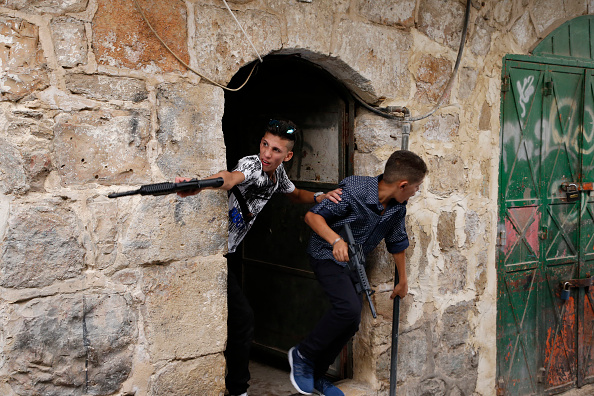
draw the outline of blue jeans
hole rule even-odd
[[[314,363],[314,379],[323,376],[347,343],[358,330],[361,318],[362,302],[362,295],[357,294],[354,284],[356,275],[346,267],[341,266],[331,260],[320,260],[310,257],[310,263],[319,282],[329,299],[332,307],[327,311],[307,337],[299,345],[300,353]]]

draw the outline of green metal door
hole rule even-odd
[[[497,355],[497,386],[502,394],[516,395],[553,394],[591,381],[594,374],[592,366],[592,341],[594,313],[592,288],[587,287],[594,262],[593,237],[593,210],[590,181],[594,181],[592,132],[593,114],[592,71],[587,68],[519,61],[507,57],[504,61],[502,96],[502,117],[499,212]]]

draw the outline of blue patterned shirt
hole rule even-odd
[[[400,203],[392,199],[382,215],[385,207],[380,203],[378,193],[378,185],[383,175],[377,177],[351,176],[346,178],[338,185],[342,189],[341,202],[335,203],[326,199],[309,210],[323,217],[331,228],[339,234],[343,224],[350,223],[354,238],[357,243],[362,244],[364,255],[368,254],[385,238],[387,249],[389,253],[398,253],[406,249],[409,243],[405,227],[406,202]],[[346,262],[339,262],[334,259],[332,246],[317,234],[313,233],[306,252],[316,259],[330,259],[342,266],[346,266]]]

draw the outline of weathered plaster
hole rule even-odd
[[[126,377],[101,389],[136,395],[196,393],[205,389],[215,395],[223,392],[226,311],[224,301],[226,210],[225,193],[211,192],[183,202],[174,197],[133,197],[113,202],[105,194],[190,173],[204,177],[226,166],[221,121],[224,104],[224,92],[186,70],[161,47],[129,2],[40,0],[35,2],[0,0],[0,20],[28,24],[23,34],[10,33],[1,40],[26,42],[30,51],[1,59],[4,76],[27,82],[19,93],[2,91],[0,189],[0,248],[3,259],[0,310],[0,394],[15,394],[9,382],[14,361],[25,364],[27,356],[16,357],[5,332],[24,322],[19,306],[58,308],[67,298],[72,307],[82,306],[77,296],[91,292],[98,296],[115,296],[116,304],[134,317],[133,329],[126,329],[130,343],[123,352],[128,369],[116,371]],[[410,200],[408,222],[412,242],[406,258],[410,292],[401,305],[401,390],[409,394],[494,394],[496,383],[496,236],[499,152],[501,60],[506,53],[527,53],[546,33],[564,21],[592,10],[592,2],[516,1],[474,2],[463,61],[448,100],[432,117],[412,124],[410,147],[431,165],[419,195]],[[236,0],[229,3],[261,54],[297,54],[327,70],[354,92],[372,102],[407,106],[415,117],[431,110],[449,76],[457,55],[463,2],[440,0],[403,1],[401,10],[386,1],[289,2]],[[219,0],[140,3],[176,51],[194,67],[221,83],[227,83],[239,69],[258,58]],[[361,395],[386,394],[391,319],[392,258],[381,245],[371,259],[370,279],[377,291],[374,298],[380,316],[374,321],[365,307],[362,326],[354,342],[356,385],[344,385]],[[358,108],[355,117],[355,174],[379,174],[390,153],[400,147],[401,126]],[[63,243],[60,249],[46,249],[50,258],[26,256],[15,247],[34,246],[38,256],[46,243]],[[20,271],[20,261],[40,261],[43,271]],[[54,267],[58,257],[70,258],[71,267]],[[75,49],[65,45],[64,37],[74,37]],[[43,234],[51,219],[57,226]],[[117,326],[106,322],[106,334]],[[70,49],[77,59],[70,63]],[[171,333],[184,336],[170,340]],[[209,150],[204,142],[215,142]]]

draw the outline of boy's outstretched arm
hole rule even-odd
[[[305,217],[305,221],[312,229],[318,235],[332,245],[333,243],[333,255],[336,260],[343,262],[349,261],[348,246],[346,242],[333,230],[329,227],[325,219],[320,215],[308,211]]]
[[[394,259],[396,264],[396,268],[399,278],[399,283],[395,286],[390,298],[393,299],[397,296],[400,296],[400,298],[404,298],[408,293],[408,287],[406,271],[405,256],[405,250],[393,254]]]
[[[239,184],[245,180],[245,176],[242,172],[236,171],[231,172],[224,170],[210,176],[205,179],[211,179],[220,177],[223,178],[224,182],[222,186],[215,188],[208,188],[211,189],[216,189],[229,190],[235,186],[235,185]],[[198,194],[203,189],[199,189],[195,190],[178,192],[177,194],[181,197],[185,197]],[[176,183],[191,180],[190,178],[176,177],[175,180]]]
[[[314,200],[314,192],[306,190],[296,188],[292,193],[286,194],[293,203],[318,203],[322,201],[327,198],[331,200],[332,202],[337,203],[341,200],[340,196],[342,193],[342,189],[338,188],[327,193],[321,195]]]

